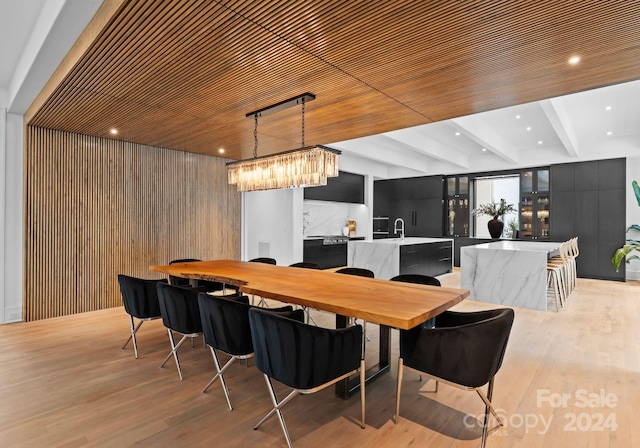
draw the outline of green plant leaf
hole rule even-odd
[[[637,202],[640,207],[640,187],[637,181],[634,180],[632,183],[633,190],[634,190]]]
[[[628,232],[629,230],[633,229],[639,231],[640,231],[640,225],[636,224],[632,224],[634,225],[629,226],[626,231]]]

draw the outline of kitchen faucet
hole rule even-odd
[[[397,234],[399,230],[400,232],[400,238],[404,240],[405,227],[404,220],[401,218],[397,218],[394,223],[394,234]],[[398,223],[400,224],[400,228],[398,228]]]

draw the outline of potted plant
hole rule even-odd
[[[504,222],[498,219],[502,216],[508,213],[513,213],[517,211],[513,204],[507,204],[506,200],[502,198],[499,203],[495,202],[485,203],[474,209],[473,213],[477,215],[485,215],[490,216],[493,218],[487,223],[489,232],[492,238],[499,238],[502,233],[504,226]]]
[[[640,240],[631,239],[627,239],[625,245],[622,247],[617,249],[611,261],[615,267],[617,272],[619,270],[622,260],[626,258],[627,263],[632,262],[630,261],[640,259],[639,255],[633,254],[629,257],[628,255],[633,252],[640,252]],[[638,205],[640,206],[640,187],[637,181],[633,180],[632,185]],[[634,224],[627,229],[627,233],[632,229],[640,232],[640,225]]]

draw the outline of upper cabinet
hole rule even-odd
[[[550,200],[550,173],[548,168],[542,168],[523,171],[520,176],[520,238],[541,239],[549,239]]]
[[[446,236],[459,237],[465,237],[469,236],[469,217],[470,213],[469,176],[453,176],[446,178],[446,199],[447,203],[446,220]]]
[[[404,222],[405,236],[438,237],[442,236],[442,218],[443,214],[442,193],[443,176],[425,176],[421,177],[374,181],[374,216],[389,216],[389,236],[393,237],[393,227],[397,218],[401,218]]]
[[[312,187],[304,188],[304,199],[339,202],[355,203],[364,204],[364,176],[341,171],[337,177],[328,178],[326,186]]]

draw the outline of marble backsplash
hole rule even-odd
[[[342,235],[348,220],[356,220],[356,236],[365,236],[369,225],[368,208],[365,204],[355,204],[336,202],[305,200],[303,204],[303,234],[306,238],[308,236],[325,235]]]

